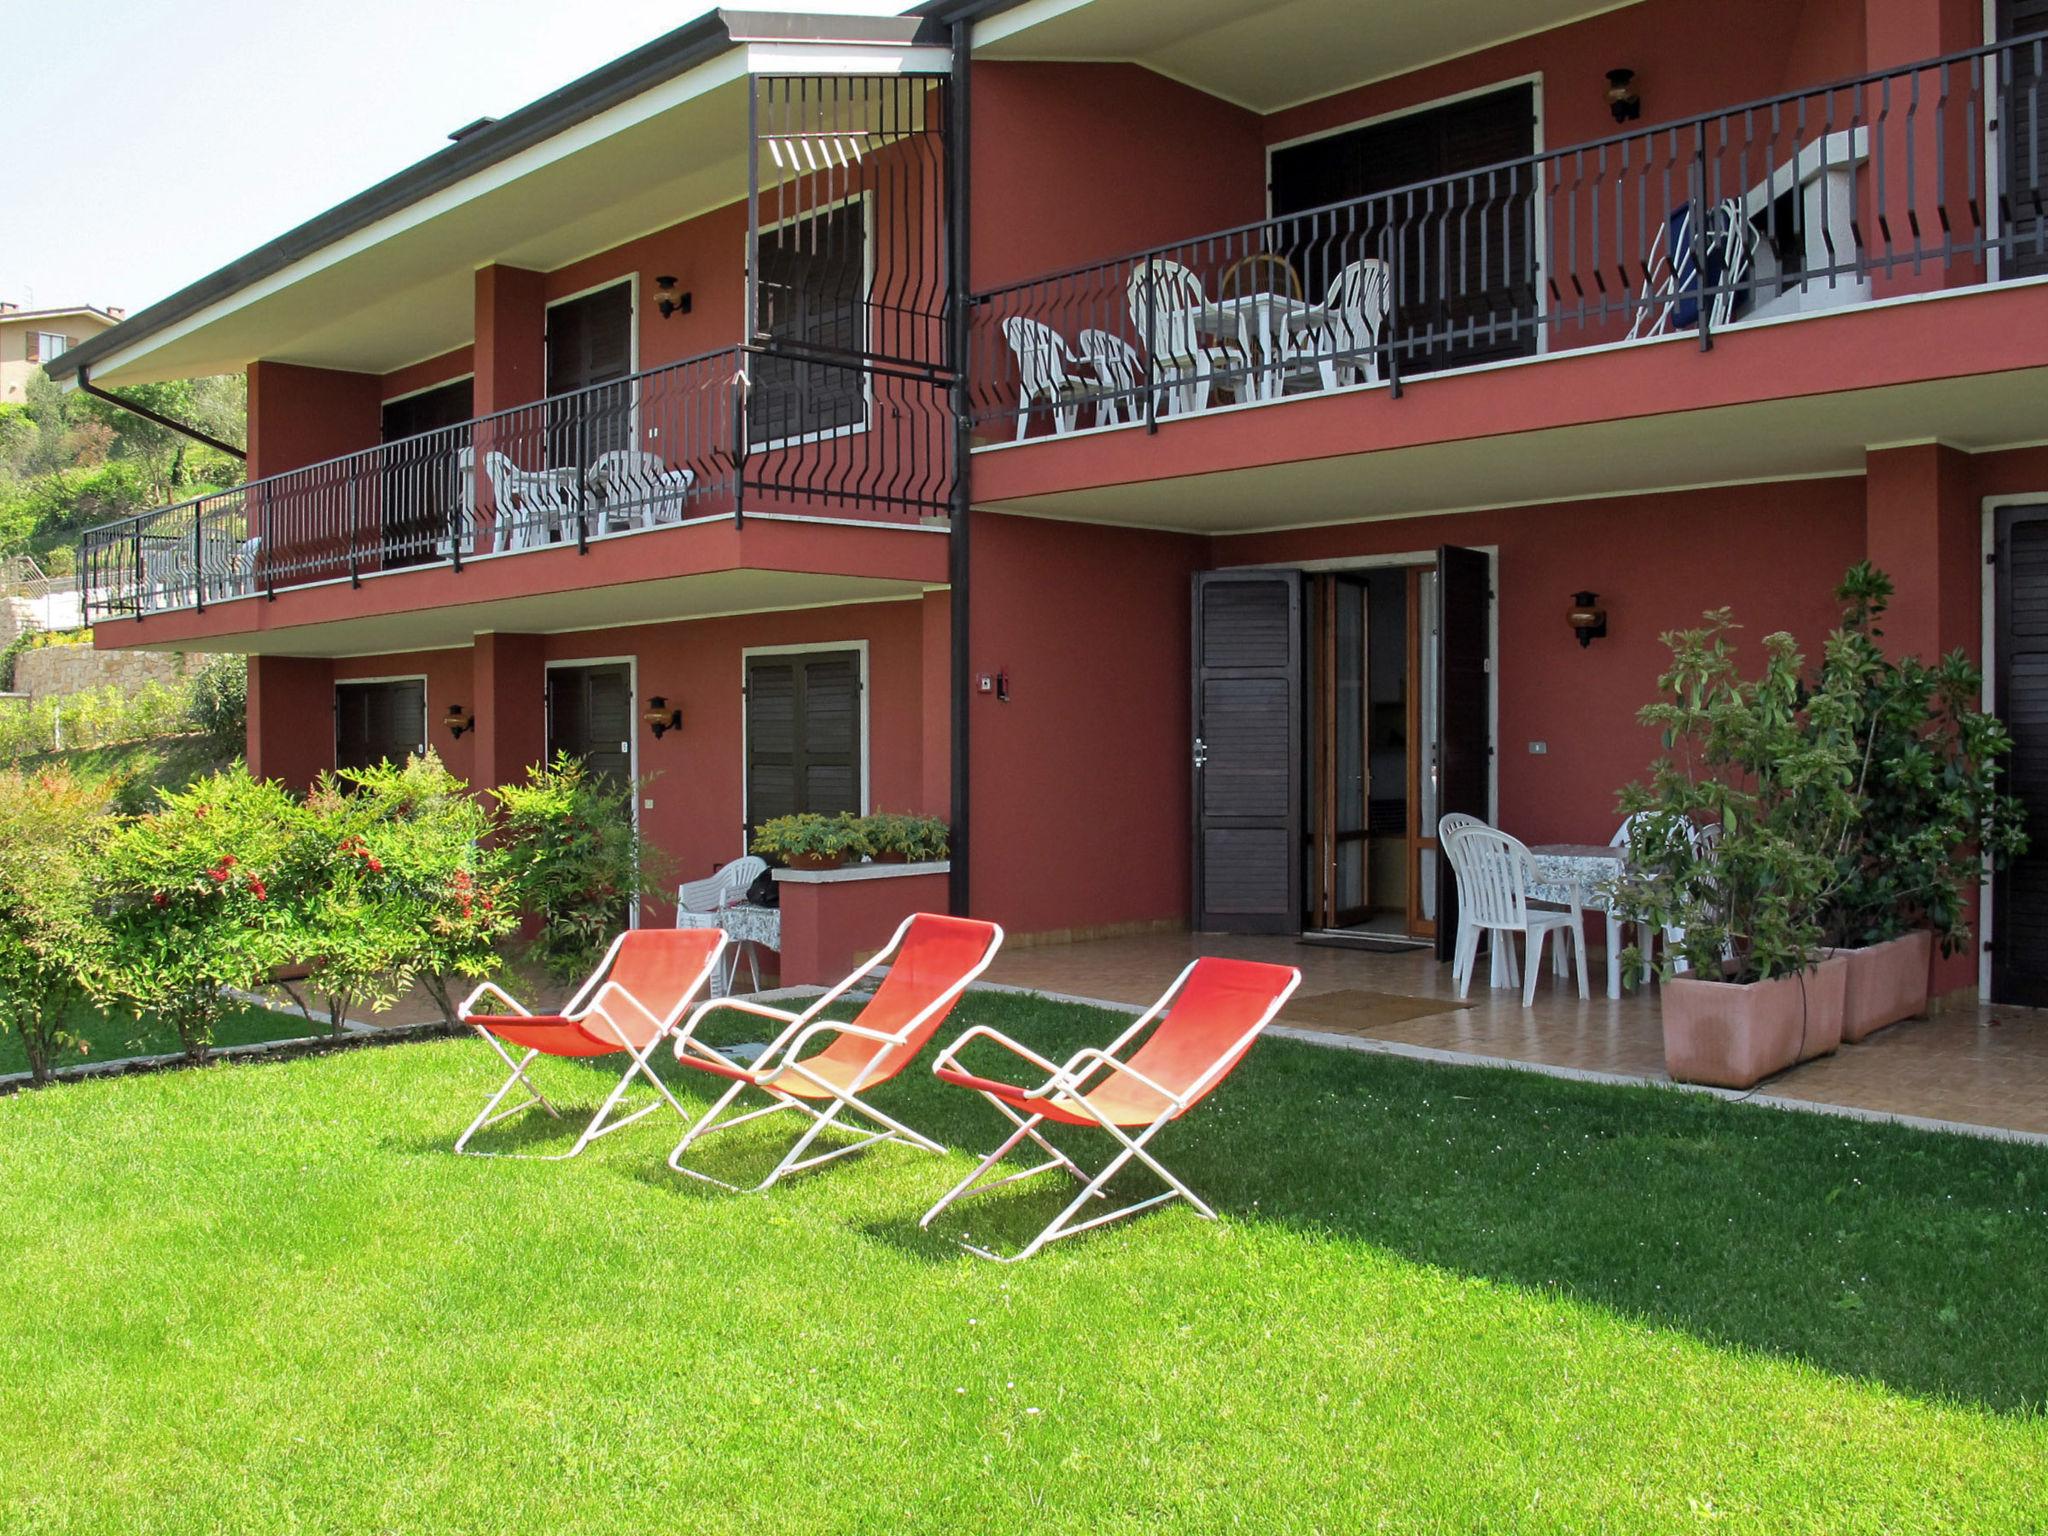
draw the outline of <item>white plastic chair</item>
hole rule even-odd
[[[1390,265],[1373,257],[1347,263],[1332,282],[1325,303],[1328,319],[1290,331],[1283,360],[1291,374],[1300,374],[1313,364],[1326,391],[1356,382],[1377,383],[1381,375],[1379,349],[1384,342],[1392,306],[1392,278]]]
[[[1581,999],[1589,997],[1582,915],[1576,903],[1570,910],[1556,911],[1531,907],[1528,894],[1536,870],[1527,846],[1511,836],[1490,827],[1478,826],[1460,829],[1452,839],[1461,857],[1454,867],[1458,874],[1461,919],[1458,945],[1462,962],[1459,998],[1469,995],[1470,974],[1480,932],[1497,934],[1496,942],[1511,944],[1514,934],[1522,935],[1527,951],[1523,963],[1523,1006],[1532,1006],[1544,939],[1555,933],[1560,946],[1569,934]]]
[[[612,449],[596,456],[583,476],[598,510],[600,525],[608,532],[682,521],[695,476],[688,467],[673,467],[657,455],[640,449]]]
[[[1146,343],[1157,377],[1169,384],[1175,410],[1189,411],[1207,409],[1218,371],[1237,373],[1237,379],[1224,381],[1238,395],[1244,392],[1245,349],[1239,344],[1203,340],[1194,317],[1208,303],[1200,280],[1185,265],[1157,257],[1138,264],[1127,286],[1127,298],[1135,327]]]
[[[726,907],[743,900],[750,887],[768,867],[764,859],[749,854],[728,863],[715,874],[698,881],[684,883],[679,887],[676,904],[675,923],[676,928],[719,928],[718,914]],[[713,975],[710,996],[721,997],[729,995],[737,974],[741,948],[746,951],[755,992],[762,988],[757,955],[752,944],[734,945],[724,967]]]
[[[1463,854],[1459,846],[1459,834],[1470,828],[1489,828],[1481,818],[1464,813],[1452,812],[1440,817],[1438,826],[1439,855],[1449,863],[1461,893],[1463,889]],[[1491,986],[1519,985],[1519,971],[1511,945],[1495,944],[1490,947]],[[1458,906],[1458,933],[1453,949],[1453,980],[1468,979],[1471,961],[1463,944],[1468,919],[1462,893]],[[1471,947],[1471,957],[1476,957],[1476,938]]]
[[[1020,380],[1017,440],[1025,439],[1033,409],[1042,403],[1052,414],[1055,433],[1063,435],[1075,429],[1080,399],[1089,392],[1090,384],[1068,372],[1067,364],[1073,360],[1063,338],[1049,324],[1024,316],[1012,316],[1002,323],[1002,332],[1016,359]]]
[[[1690,202],[1677,215],[1660,221],[1644,266],[1644,282],[1638,308],[1629,328],[1628,340],[1663,336],[1679,328],[1677,309],[1689,299],[1698,307],[1703,276],[1698,269],[1698,254],[1720,261],[1715,292],[1707,302],[1710,328],[1724,327],[1731,320],[1740,289],[1749,277],[1759,239],[1740,199],[1725,199],[1711,208],[1696,254],[1692,222],[1699,216],[1700,203]]]
[[[1139,416],[1141,379],[1143,367],[1141,355],[1131,343],[1115,333],[1099,329],[1084,329],[1077,334],[1078,359],[1093,367],[1102,394],[1095,402],[1095,421],[1097,426],[1137,423]]]

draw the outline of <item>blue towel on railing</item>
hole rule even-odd
[[[1696,238],[1693,224],[1698,211],[1697,203],[1689,202],[1669,217],[1667,229],[1668,251],[1673,278],[1672,327],[1677,330],[1696,326],[1699,322],[1702,292],[1715,290],[1724,282],[1726,271],[1719,209],[1708,215],[1703,234]],[[1705,280],[1702,284],[1699,261],[1702,246],[1705,259]]]

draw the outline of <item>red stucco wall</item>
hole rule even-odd
[[[381,432],[381,382],[378,376],[259,360],[248,367],[247,472],[251,479],[278,473],[376,445]]]

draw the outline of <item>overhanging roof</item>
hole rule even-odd
[[[769,62],[791,49],[793,73],[834,47],[905,49],[943,41],[943,28],[928,18],[788,14],[721,9],[693,21],[480,129],[63,354],[57,371],[68,376],[90,368],[99,382],[117,384],[238,369],[257,356],[382,371],[469,341],[472,269],[496,260],[548,270],[726,201],[744,189],[745,134],[731,131],[752,53]],[[317,271],[327,279],[294,305],[287,292]],[[392,357],[388,346],[402,335],[410,354]]]

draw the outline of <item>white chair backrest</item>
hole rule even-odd
[[[1057,398],[1061,388],[1070,378],[1066,365],[1070,353],[1063,339],[1049,324],[1024,316],[1012,316],[1003,322],[1002,331],[1016,359],[1023,389],[1029,397]]]
[[[667,466],[658,456],[638,449],[624,448],[605,451],[594,458],[585,472],[588,480],[601,483],[642,480],[652,481],[665,472]]]
[[[1526,846],[1512,836],[1483,825],[1465,828],[1454,837],[1463,860],[1462,866],[1453,864],[1458,874],[1461,911],[1476,926],[1504,929],[1525,929],[1528,921],[1528,889],[1534,878],[1534,862]]]
[[[1136,348],[1120,335],[1100,329],[1084,329],[1077,336],[1079,355],[1093,366],[1100,384],[1106,389],[1119,392],[1135,391],[1139,387],[1142,359]]]
[[[1385,261],[1369,257],[1346,264],[1333,280],[1326,302],[1332,314],[1331,331],[1338,352],[1365,352],[1380,345],[1392,305],[1391,269]],[[1362,364],[1368,360],[1362,357],[1357,360]]]
[[[1462,833],[1469,829],[1486,825],[1482,819],[1465,813],[1445,813],[1438,821],[1438,835],[1439,847],[1444,857],[1450,861],[1454,872],[1460,869],[1463,855],[1458,846]]]
[[[677,904],[678,913],[705,913],[718,911],[735,894],[742,895],[767,868],[766,860],[750,855],[733,860],[715,874],[703,880],[686,883],[679,888]]]
[[[1133,322],[1154,357],[1166,361],[1193,360],[1202,350],[1192,313],[1207,302],[1202,284],[1193,272],[1182,264],[1162,258],[1154,258],[1137,264],[1126,290]]]

